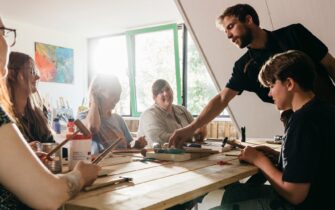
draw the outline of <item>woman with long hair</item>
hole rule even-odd
[[[79,162],[72,171],[66,174],[55,175],[50,172],[36,156],[17,127],[14,113],[5,82],[5,78],[7,74],[7,66],[9,51],[9,46],[13,46],[15,42],[13,43],[7,43],[5,36],[9,36],[11,32],[16,36],[16,30],[5,27],[0,17],[0,111],[0,202],[0,209],[9,209],[13,210],[18,209],[57,209],[66,201],[78,193],[84,186],[89,185],[95,180],[98,174],[100,167],[96,165],[88,164],[83,162]]]
[[[38,72],[35,68],[35,64],[32,58],[26,54],[18,52],[11,52],[9,58],[8,66],[7,87],[9,92],[10,100],[14,108],[14,113],[17,120],[17,124],[21,131],[29,142],[37,141],[42,142],[54,142],[51,130],[48,124],[47,119],[43,112],[43,104],[36,87],[36,84],[39,78]]]

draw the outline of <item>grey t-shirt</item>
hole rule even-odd
[[[146,110],[142,113],[139,121],[138,136],[144,136],[148,142],[148,146],[151,147],[153,143],[160,143],[161,145],[167,142],[172,134],[175,130],[186,126],[193,121],[193,117],[189,111],[185,107],[177,105],[172,105],[172,108],[175,114],[166,111],[158,106],[159,105],[153,104],[150,108]]]

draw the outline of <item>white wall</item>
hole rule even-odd
[[[87,43],[86,38],[82,37],[74,36],[45,28],[40,27],[21,22],[17,22],[9,19],[3,18],[4,22],[7,27],[14,28],[17,30],[17,41],[15,46],[10,50],[22,52],[28,54],[34,59],[34,46],[35,42],[39,42],[74,49],[74,80],[73,84],[67,84],[44,82],[39,82],[38,88],[42,96],[48,95],[51,99],[51,103],[56,107],[56,100],[60,97],[64,97],[65,100],[68,100],[70,107],[74,109],[74,114],[76,114],[77,108],[81,103],[83,97],[85,96],[87,88]]]
[[[304,24],[308,28],[324,42],[329,47],[330,52],[334,54],[335,44],[334,34],[335,30],[333,21],[335,16],[333,11],[335,7],[335,1],[331,0],[317,1],[319,0],[261,0],[236,1],[230,0],[212,0],[208,1],[198,0],[174,0],[177,6],[182,15],[184,20],[204,59],[211,74],[219,89],[224,88],[226,83],[231,76],[233,64],[245,51],[238,48],[227,39],[225,33],[218,30],[215,25],[215,20],[227,7],[240,3],[247,3],[253,6],[259,14],[260,22],[261,27],[271,30],[290,24],[299,22]],[[274,105],[264,103],[253,93],[244,91],[242,95],[235,98],[229,105],[231,115],[236,126],[246,126],[247,133],[247,137],[272,137],[276,134],[283,134],[283,127],[279,119],[279,112],[275,110]]]

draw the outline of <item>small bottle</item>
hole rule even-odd
[[[53,126],[52,127],[54,131],[58,134],[62,133],[61,132],[61,126],[59,120],[59,118],[54,118],[53,121]]]
[[[73,134],[75,132],[75,128],[74,119],[70,118],[67,123],[67,134]]]
[[[51,156],[52,160],[44,161],[43,162],[45,165],[52,173],[57,174],[62,172],[62,150],[59,150],[56,152]],[[48,153],[58,146],[58,143],[41,143],[40,147],[42,152]]]

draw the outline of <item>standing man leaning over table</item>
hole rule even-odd
[[[321,99],[331,103],[335,105],[335,88],[330,77],[335,81],[335,58],[328,52],[328,48],[316,37],[301,24],[294,24],[271,32],[264,29],[260,28],[257,12],[250,5],[244,4],[238,4],[226,9],[223,14],[218,17],[217,22],[218,27],[224,31],[229,39],[241,49],[247,47],[248,51],[236,61],[233,70],[232,75],[225,88],[208,103],[200,114],[198,118],[189,125],[183,128],[176,130],[170,139],[170,145],[180,147],[188,138],[192,136],[196,129],[208,123],[223,111],[234,97],[241,94],[244,90],[256,93],[259,98],[264,102],[273,103],[272,98],[268,96],[269,88],[263,87],[257,79],[258,74],[262,65],[272,56],[278,53],[293,49],[302,51],[311,57],[316,67],[317,75],[317,79],[315,83],[315,93]],[[286,111],[281,114],[285,125],[287,117],[291,115],[292,111]]]

